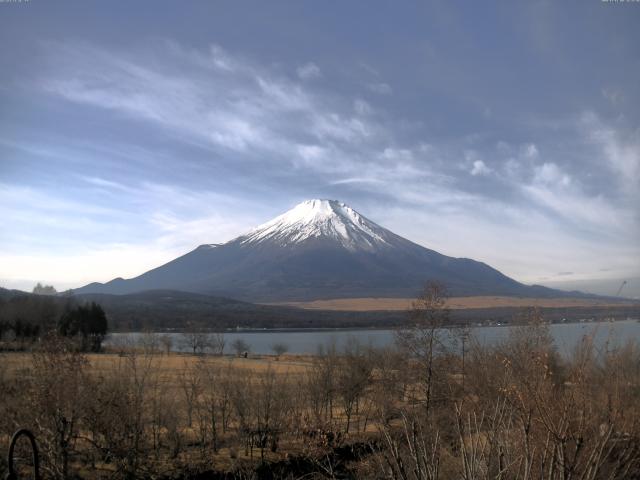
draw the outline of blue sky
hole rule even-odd
[[[404,237],[445,254],[480,259],[522,282],[555,285],[574,284],[614,294],[621,279],[640,278],[640,4],[592,1],[466,2],[105,2],[33,0],[0,5],[0,286],[29,289],[37,280],[55,284],[59,289],[139,274],[203,243],[223,242],[309,198],[336,198]]]

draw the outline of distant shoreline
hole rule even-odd
[[[358,327],[311,327],[307,328],[303,327],[261,328],[245,328],[220,330],[220,329],[203,330],[203,333],[239,334],[280,333],[303,333],[326,332],[350,332],[373,331],[389,331],[410,328],[410,325],[400,326],[376,326],[375,325]],[[614,320],[598,318],[592,319],[559,321],[553,322],[544,322],[549,325],[570,324],[580,324],[611,323],[640,321],[640,318],[630,317],[622,319],[614,319]],[[498,322],[494,324],[456,324],[443,327],[441,329],[480,328],[513,327],[526,326],[526,323],[514,323]],[[143,334],[147,333],[154,334],[181,334],[186,332],[186,330],[175,328],[162,330],[145,332],[146,331],[129,331],[125,330],[109,332],[109,335],[116,334]]]

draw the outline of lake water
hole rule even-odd
[[[312,354],[317,352],[319,347],[335,344],[338,349],[342,348],[349,339],[355,338],[362,344],[378,347],[391,346],[395,341],[394,330],[372,329],[332,329],[328,330],[298,330],[232,331],[224,333],[226,345],[225,353],[231,353],[231,345],[238,337],[248,344],[254,354],[272,354],[272,346],[277,343],[286,344],[289,353],[300,354]],[[549,325],[550,331],[559,352],[563,354],[570,353],[585,335],[594,335],[594,342],[597,347],[602,347],[607,343],[611,345],[622,345],[631,339],[640,342],[640,321],[634,319],[614,322],[572,323]],[[507,338],[511,330],[521,328],[517,326],[472,327],[469,334],[482,345],[494,345]],[[143,339],[145,334],[133,332],[134,333],[113,333],[107,339],[104,345],[113,345],[123,342],[138,342]],[[189,351],[180,333],[160,333],[172,337],[172,350],[177,351]],[[460,335],[459,329],[452,329],[442,333],[451,338]]]

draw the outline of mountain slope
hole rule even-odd
[[[97,293],[124,294],[157,289],[170,289],[225,296],[254,301],[273,301],[360,297],[414,297],[426,281],[433,280],[444,283],[452,295],[492,295],[559,296],[567,293],[538,286],[525,286],[485,264],[470,259],[449,257],[411,242],[372,222],[345,204],[332,200],[309,200],[298,205],[291,210],[243,235],[223,244],[202,245],[189,253],[135,278],[127,280],[119,278],[104,284],[94,283],[79,289],[75,293]]]

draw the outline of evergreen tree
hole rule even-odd
[[[87,305],[79,305],[74,308],[68,310],[60,319],[58,323],[58,333],[63,336],[72,337],[80,336],[83,350],[99,351],[101,348],[101,344],[107,332],[108,325],[105,313],[101,306],[94,302]]]

